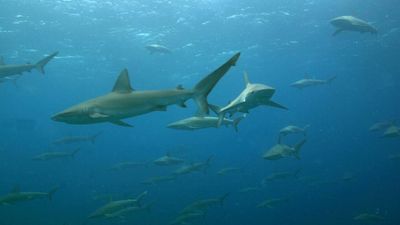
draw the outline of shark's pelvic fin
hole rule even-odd
[[[112,92],[123,93],[131,93],[133,90],[131,86],[128,71],[129,70],[126,69],[122,70],[112,90]]]
[[[209,114],[209,110],[207,101],[207,97],[208,95],[219,81],[231,67],[235,65],[240,56],[240,53],[237,53],[221,66],[213,72],[207,76],[197,83],[194,89],[194,99],[198,107],[197,115],[205,115]]]

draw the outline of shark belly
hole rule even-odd
[[[21,74],[24,72],[26,72],[31,70],[35,67],[31,65],[13,66],[15,65],[7,65],[5,66],[0,66],[0,78],[2,78],[15,75]]]

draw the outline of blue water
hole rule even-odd
[[[33,62],[57,50],[60,54],[46,66],[44,76],[36,71],[23,74],[14,86],[12,82],[0,84],[0,196],[7,195],[16,185],[23,191],[47,191],[56,185],[61,187],[52,200],[43,199],[0,206],[0,225],[113,224],[139,224],[148,225],[169,224],[185,206],[196,200],[216,197],[230,193],[223,205],[210,208],[204,218],[196,220],[192,224],[229,224],[233,225],[272,224],[288,225],[293,224],[367,224],[352,218],[362,213],[375,214],[386,218],[374,224],[400,225],[400,188],[399,161],[389,160],[389,155],[399,154],[400,138],[385,139],[367,129],[378,121],[400,119],[399,97],[400,77],[400,5],[396,0],[375,1],[369,0],[273,1],[201,0],[152,1],[48,0],[0,0],[0,54],[8,64]],[[252,82],[267,84],[275,88],[274,100],[288,107],[288,111],[267,107],[256,107],[239,125],[239,132],[224,127],[192,131],[166,129],[167,124],[193,115],[197,108],[190,100],[186,109],[171,105],[166,112],[155,112],[125,120],[135,128],[125,128],[106,123],[91,125],[70,125],[50,120],[52,115],[72,105],[109,92],[123,67],[129,70],[133,88],[140,90],[173,88],[180,84],[189,89],[236,53],[241,52],[239,61],[218,84],[209,96],[209,102],[222,105],[235,98],[244,87],[242,73],[246,69]],[[203,161],[213,154],[211,165],[206,171],[178,177],[175,181],[146,186],[140,182],[150,177],[168,175],[177,168],[152,166],[120,171],[109,171],[110,166],[121,161],[147,162],[167,154],[186,159],[186,163]],[[89,220],[87,216],[109,200],[94,200],[95,196],[112,194],[114,200],[134,197],[145,190],[149,192],[144,201],[155,203],[151,211],[130,217],[125,221],[105,219]],[[311,124],[300,160],[289,158],[269,162],[261,157],[264,151],[276,144],[279,129],[290,124],[301,126]],[[330,36],[335,30],[328,21],[340,15],[353,15],[372,23],[378,30],[378,35],[345,32],[335,37]],[[35,155],[52,150],[72,150],[77,147],[82,148],[75,158],[39,162],[31,160]],[[299,90],[288,85],[307,75],[324,80],[336,74],[337,79],[330,84]],[[102,131],[95,144],[83,143],[56,147],[51,142],[65,136],[91,135]],[[292,171],[302,168],[299,177],[267,183],[261,181],[270,174],[279,171]],[[155,43],[165,45],[172,50],[172,54],[149,54],[143,46]],[[287,202],[270,209],[255,207],[268,198],[288,198]],[[240,171],[222,177],[215,174],[223,167],[239,167]],[[248,186],[262,187],[261,191],[242,194],[237,191]],[[314,185],[301,181],[300,177],[317,177],[319,182]],[[289,144],[295,144],[303,136],[294,134],[287,139]],[[346,174],[354,174],[354,179],[347,181],[341,178]]]

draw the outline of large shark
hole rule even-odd
[[[245,89],[241,92],[239,96],[228,104],[228,105],[220,109],[216,108],[211,105],[208,105],[215,111],[216,111],[219,116],[218,127],[223,123],[226,113],[228,113],[232,116],[235,112],[249,113],[249,110],[261,105],[270,106],[279,108],[283,109],[287,109],[286,107],[279,104],[271,100],[271,97],[275,94],[275,89],[269,86],[263,84],[255,83],[251,83],[249,80],[248,75],[245,71],[244,73]]]
[[[35,64],[26,64],[14,65],[8,64],[8,65],[4,63],[3,58],[0,58],[0,79],[1,79],[16,75],[20,75],[24,72],[29,72],[33,69],[37,69],[40,73],[44,74],[44,66],[52,59],[58,54],[58,52],[54,52],[54,53],[47,56]]]
[[[365,21],[355,17],[351,16],[342,16],[334,18],[330,22],[331,24],[337,28],[337,30],[331,36],[335,36],[343,31],[353,31],[362,33],[366,33],[368,32],[372,34],[377,34],[377,29]]]
[[[16,203],[25,201],[29,201],[37,199],[47,198],[52,201],[52,197],[55,192],[59,189],[59,187],[55,187],[48,192],[20,192],[18,188],[16,188],[10,193],[4,196],[0,196],[0,205],[10,205]]]
[[[289,85],[292,87],[299,88],[297,89],[302,89],[308,87],[321,85],[326,84],[330,84],[335,78],[336,80],[336,76],[334,76],[328,79],[324,80],[323,80],[311,78],[305,78],[297,81]]]
[[[167,106],[175,104],[186,107],[185,102],[190,99],[194,99],[198,107],[197,115],[205,115],[209,113],[209,109],[207,99],[208,95],[217,83],[231,67],[235,65],[241,53],[237,53],[225,63],[216,70],[198,82],[193,89],[185,89],[179,86],[175,89],[146,91],[136,91],[131,88],[128,72],[125,68],[119,76],[111,93],[92,99],[71,107],[53,116],[52,119],[56,121],[72,124],[89,124],[105,122],[109,122],[117,125],[130,127],[132,126],[120,120],[122,119],[132,117],[156,111],[166,111]]]

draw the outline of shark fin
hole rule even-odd
[[[179,106],[183,108],[186,108],[187,106],[184,101],[182,101],[178,103]]]
[[[244,78],[244,81],[246,86],[250,84],[249,78],[247,73],[248,72],[244,71],[244,76],[243,74]]]
[[[179,90],[184,90],[183,84],[182,86],[181,84],[177,86],[176,89]]]
[[[132,87],[131,86],[128,71],[129,70],[125,69],[123,70],[122,70],[119,76],[116,81],[114,86],[112,92],[123,93],[129,93],[133,91]]]
[[[279,105],[281,104],[275,102],[271,100],[269,100],[269,101],[265,103],[265,105],[278,108],[288,110],[288,108],[282,105]]]
[[[218,82],[228,71],[231,67],[236,65],[236,63],[240,56],[240,53],[237,53],[217,69],[198,82],[194,88],[194,95],[193,99],[194,99],[198,107],[197,115],[208,115],[209,111],[207,100],[207,97],[212,90]]]
[[[243,114],[242,116],[237,118],[233,120],[233,126],[236,132],[238,132],[238,125],[242,119],[246,118],[247,114]]]
[[[3,65],[5,65],[3,57],[1,55],[0,60],[0,66]]]
[[[294,147],[295,155],[294,153],[295,158],[299,160],[300,158],[300,151],[303,145],[305,144],[306,140],[305,138],[304,140],[303,140],[295,145]]]
[[[54,53],[44,58],[35,64],[35,68],[41,73],[43,74],[45,73],[44,68],[44,66],[58,54],[58,52],[54,52]]]
[[[329,84],[334,80],[335,80],[337,76],[333,76],[331,77],[325,81],[327,82],[325,83]]]
[[[209,108],[216,114],[219,114],[221,110],[221,108],[219,106],[211,104],[209,104]]]
[[[336,36],[337,35],[343,31],[345,30],[343,29],[337,29],[332,35],[332,36]]]
[[[128,127],[133,127],[133,126],[123,121],[119,120],[110,120],[112,121],[108,121],[111,123],[119,126]]]
[[[48,193],[48,196],[49,200],[52,200],[54,193],[58,191],[60,188],[59,186],[57,186],[53,187]]]

